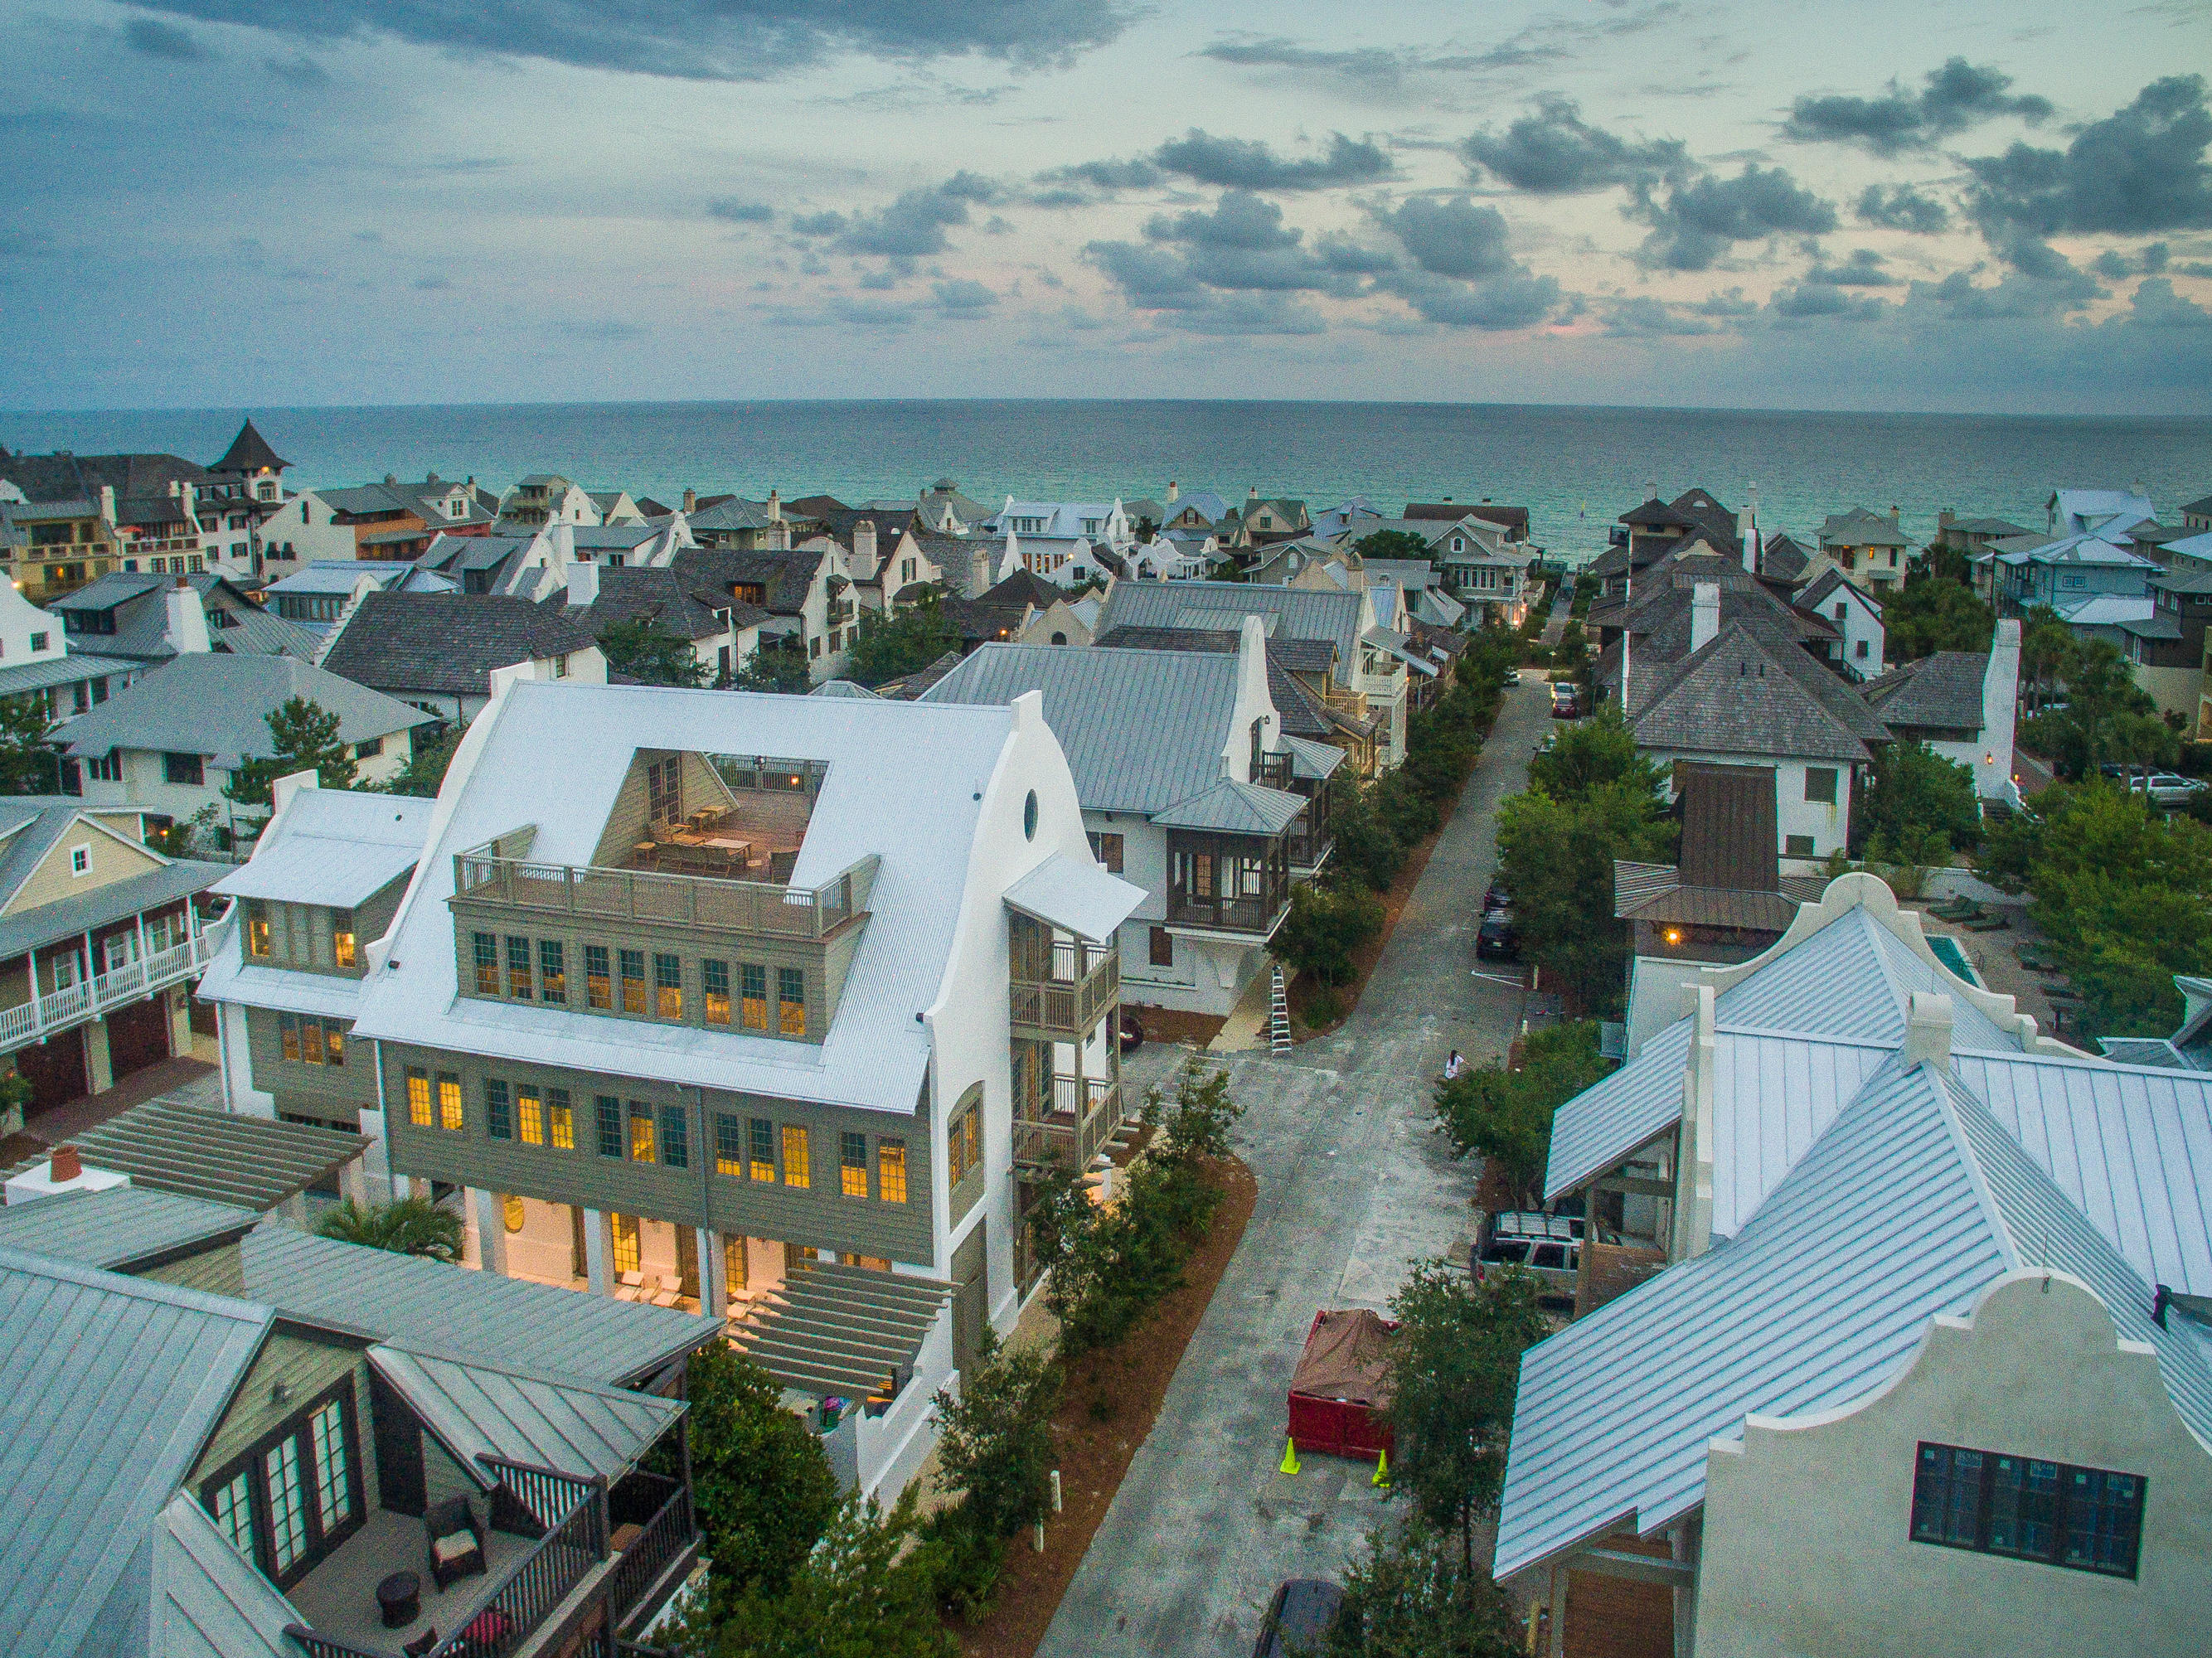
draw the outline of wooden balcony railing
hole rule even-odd
[[[1010,1017],[1012,1025],[1071,1038],[1084,1037],[1119,999],[1119,950],[1082,952],[1065,943],[1054,944],[1050,980],[1012,979],[1009,986]]]
[[[1178,889],[1170,889],[1167,920],[1172,925],[1200,926],[1232,932],[1270,936],[1288,908],[1287,886],[1279,894],[1229,899],[1194,896]]]
[[[748,933],[809,938],[821,938],[866,908],[878,861],[872,853],[816,889],[798,889],[774,884],[604,867],[541,863],[471,851],[455,855],[455,896],[526,908],[629,920],[668,922]]]
[[[608,1596],[608,1622],[612,1628],[623,1626],[645,1594],[675,1560],[697,1540],[690,1488],[676,1483],[672,1494],[618,1558],[611,1575]]]
[[[23,1045],[53,1031],[85,1021],[118,1005],[139,1000],[156,991],[197,975],[208,963],[211,946],[209,934],[196,934],[174,945],[86,981],[40,996],[0,1011],[0,1053]]]
[[[1057,1163],[1078,1172],[1087,1167],[1121,1123],[1121,1093],[1115,1079],[1055,1075],[1052,1079],[1051,1112],[1040,1117],[1017,1117],[1012,1123],[1014,1163],[1041,1168]]]

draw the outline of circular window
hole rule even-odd
[[[1024,831],[1026,839],[1033,840],[1036,830],[1038,820],[1038,799],[1036,792],[1032,790],[1026,796],[1024,809]]]
[[[519,1233],[523,1228],[525,1218],[523,1201],[519,1196],[507,1195],[503,1198],[503,1216],[505,1229],[508,1233]]]

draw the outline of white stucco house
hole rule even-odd
[[[1832,566],[1799,592],[1793,601],[1797,606],[1832,623],[1840,636],[1841,665],[1845,678],[1856,681],[1875,679],[1886,671],[1886,637],[1881,601]]]
[[[1978,799],[2018,805],[2014,745],[2018,696],[2021,623],[2011,616],[1996,623],[1990,648],[1987,653],[1940,653],[1903,665],[1860,689],[1864,699],[1899,739],[1924,741],[1935,753],[1971,771]]]

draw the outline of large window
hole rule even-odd
[[[749,1122],[750,1179],[772,1184],[776,1179],[776,1139],[774,1123],[769,1120],[753,1119]]]
[[[655,952],[653,962],[656,1016],[663,1020],[681,1021],[684,1017],[682,960],[677,954]]]
[[[840,1133],[840,1189],[843,1196],[866,1199],[868,1195],[868,1163],[866,1136],[861,1133],[843,1130]]]
[[[806,1033],[806,1013],[805,999],[805,979],[803,970],[793,968],[779,968],[777,971],[778,990],[778,1029],[781,1035],[804,1037]]]
[[[640,950],[622,949],[618,951],[622,980],[622,1011],[643,1017],[647,1011],[645,976],[645,952]]]
[[[906,1146],[903,1140],[885,1139],[878,1142],[878,1183],[880,1199],[884,1202],[903,1204],[908,1200],[907,1186]]]
[[[663,1106],[660,1114],[661,1141],[659,1149],[662,1161],[667,1167],[688,1168],[688,1117],[684,1108],[680,1105]]]
[[[527,937],[510,935],[505,938],[507,959],[508,994],[515,1000],[533,1000],[532,942]]]
[[[334,963],[339,968],[350,969],[356,966],[357,959],[356,939],[353,914],[349,908],[331,911],[331,920]]]
[[[437,1078],[441,1129],[448,1132],[461,1132],[465,1125],[461,1082],[458,1073],[441,1072]]]
[[[2136,1576],[2146,1482],[2141,1476],[1995,1452],[1923,1442],[1917,1448],[1911,1529],[1913,1540],[2130,1578]]]
[[[681,758],[648,762],[647,768],[649,821],[654,823],[676,822],[683,817],[681,789]]]
[[[421,1067],[408,1066],[404,1073],[404,1086],[410,1123],[415,1127],[429,1127],[435,1126],[430,1081],[428,1072]]]
[[[288,1013],[279,1014],[280,1046],[283,1059],[314,1065],[341,1066],[344,1064],[345,1026],[343,1021]]]
[[[745,1173],[743,1127],[740,1119],[733,1115],[719,1113],[714,1116],[714,1169],[717,1174],[735,1178],[742,1178]]]
[[[541,999],[549,1005],[566,1005],[565,947],[561,941],[547,939],[538,941],[539,974],[539,990]]]
[[[598,1153],[602,1157],[617,1159],[623,1157],[624,1147],[621,1102],[616,1097],[601,1096],[595,1098],[595,1107]]]
[[[727,1026],[731,1022],[731,1003],[728,963],[707,958],[701,963],[703,1005],[702,1012],[704,1022],[710,1025]]]
[[[486,1109],[486,1129],[489,1139],[507,1139],[513,1138],[508,1085],[502,1080],[485,1079],[482,1084]]]
[[[1832,768],[1808,768],[1805,772],[1804,799],[1808,803],[1835,805],[1838,796],[1838,771]]]
[[[608,950],[604,945],[588,944],[584,948],[586,973],[587,1007],[599,1010],[611,1010],[612,1004]]]
[[[556,1149],[573,1151],[575,1146],[573,1112],[568,1090],[548,1087],[544,1091],[544,1102],[547,1117],[550,1144]]]
[[[629,1146],[630,1160],[649,1164],[656,1162],[655,1130],[654,1114],[651,1106],[645,1102],[633,1100],[629,1102]]]
[[[740,966],[742,992],[741,1011],[743,1027],[748,1029],[764,1030],[768,1028],[767,974],[765,966],[746,963]]]
[[[786,1124],[781,1132],[783,1162],[783,1184],[792,1187],[804,1189],[811,1187],[811,1170],[809,1133],[805,1127]]]
[[[982,1156],[981,1148],[981,1101],[977,1099],[956,1113],[948,1126],[947,1140],[948,1165],[947,1176],[948,1185],[957,1185],[969,1172],[981,1167]]]
[[[246,913],[246,947],[248,955],[257,958],[266,959],[271,956],[270,925],[266,906],[259,901],[249,901]]]
[[[359,1528],[364,1518],[357,1430],[349,1377],[317,1397],[307,1407],[201,1485],[200,1500],[224,1535],[283,1588],[289,1588]]]
[[[201,786],[204,785],[204,757],[199,755],[165,751],[163,757],[164,780],[167,784]]]
[[[481,932],[472,933],[472,952],[476,994],[485,997],[497,997],[499,991],[497,940],[495,935]]]

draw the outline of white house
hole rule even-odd
[[[590,493],[572,481],[556,474],[533,474],[522,478],[500,498],[497,526],[501,532],[527,531],[560,524],[594,525],[603,521],[599,509]]]
[[[62,719],[89,710],[144,671],[145,664],[128,658],[71,651],[68,633],[59,619],[30,602],[14,583],[0,579],[0,699],[37,695],[51,718]]]
[[[1875,679],[1886,671],[1885,653],[1886,640],[1881,602],[1832,566],[1798,592],[1793,602],[1800,607],[1832,622],[1839,635],[1844,677],[1856,681]]]
[[[1973,775],[1977,797],[1983,801],[2017,805],[2020,798],[2014,771],[2014,738],[2017,706],[2021,623],[2009,616],[1997,623],[1989,653],[1938,653],[1905,665],[1860,689],[1867,702],[1899,739],[1925,741],[1936,754],[1967,768]]]

